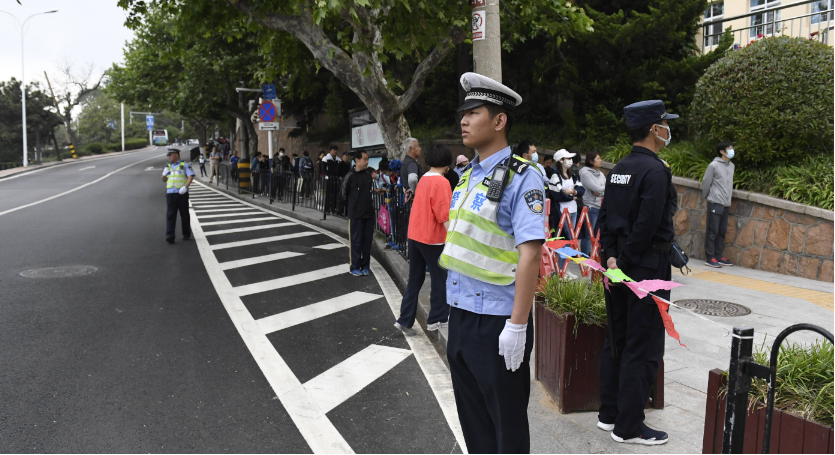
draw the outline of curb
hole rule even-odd
[[[297,219],[337,234],[347,239],[349,235],[348,227],[339,227],[338,223],[347,224],[345,219],[340,218],[322,219],[322,212],[304,207],[297,207],[297,211],[290,209],[287,203],[270,204],[263,198],[251,198],[243,197],[235,191],[205,181],[199,178],[199,182],[213,189],[255,205],[272,210],[289,217]],[[390,248],[386,248],[386,244],[379,234],[375,233],[371,251],[372,255],[383,267],[390,276],[402,294],[408,282],[409,264],[400,254]],[[444,362],[447,363],[446,356],[446,349],[448,337],[448,330],[444,328],[434,332],[426,330],[426,321],[430,312],[429,286],[424,286],[418,298],[417,313],[417,322],[422,326]]]

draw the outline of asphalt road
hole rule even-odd
[[[50,169],[0,182],[0,277],[0,452],[341,452],[410,453],[462,451],[447,372],[422,332],[408,339],[392,326],[400,294],[375,262],[375,276],[358,278],[348,275],[347,251],[337,236],[194,186],[191,214],[196,240],[180,241],[171,246],[164,241],[165,209],[164,186],[159,178],[165,159],[163,148]],[[26,277],[19,274],[33,269],[79,265],[96,267],[95,272],[71,277]]]

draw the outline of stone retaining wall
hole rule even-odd
[[[833,212],[755,193],[734,190],[724,252],[727,259],[740,266],[823,281],[833,282]],[[704,260],[704,245],[707,201],[701,196],[700,183],[694,180],[674,177],[674,183],[678,192],[678,210],[674,219],[677,242],[691,258]]]

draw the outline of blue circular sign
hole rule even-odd
[[[273,103],[268,101],[265,101],[260,105],[259,110],[259,115],[261,122],[273,122],[276,117],[276,109]]]

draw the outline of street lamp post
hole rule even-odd
[[[24,38],[26,25],[31,18],[38,15],[54,13],[58,11],[56,10],[48,11],[31,15],[25,19],[22,25],[13,14],[0,10],[0,12],[6,13],[14,19],[20,32],[21,38],[21,86],[22,110],[23,142],[23,167],[28,167],[27,150],[27,135],[25,89],[24,51]]]

